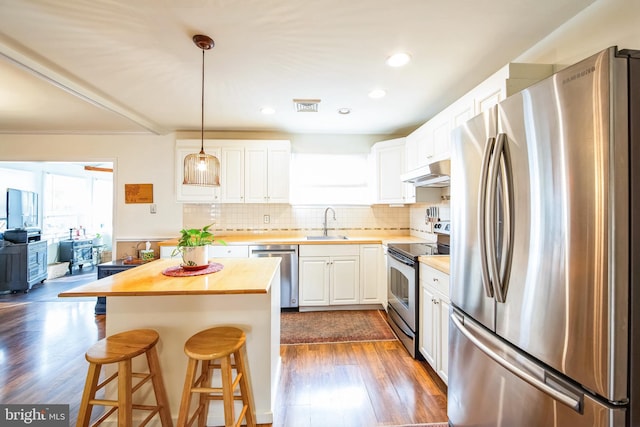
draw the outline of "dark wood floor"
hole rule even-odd
[[[362,427],[441,422],[446,421],[446,393],[441,382],[433,379],[434,374],[424,363],[412,359],[397,341],[281,346],[283,372],[274,417],[274,427],[337,426]],[[87,366],[84,356],[85,349],[104,336],[104,316],[94,316],[95,299],[64,299],[56,297],[59,292],[78,285],[84,280],[95,279],[95,271],[87,270],[83,274],[45,282],[26,293],[0,295],[0,402],[25,404],[57,403],[70,404],[71,426],[75,424]]]

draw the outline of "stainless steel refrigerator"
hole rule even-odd
[[[452,148],[451,199],[451,299],[448,402],[449,423],[454,426],[546,427],[551,426],[640,426],[640,414],[640,230],[640,52],[610,48],[557,73],[511,97],[455,130]]]

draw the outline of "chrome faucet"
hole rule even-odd
[[[324,216],[323,231],[323,235],[326,236],[328,235],[328,223],[327,214],[330,209],[333,213],[333,218],[334,222],[336,219],[336,215],[335,211],[332,207],[328,207],[325,209]]]

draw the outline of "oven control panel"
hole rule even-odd
[[[448,221],[440,221],[442,222],[437,222],[433,227],[434,233],[449,235],[450,233],[450,222]]]

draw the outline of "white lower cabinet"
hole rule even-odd
[[[331,245],[323,244],[321,245],[300,245],[299,254],[299,298],[301,307],[312,306],[386,304],[385,258],[380,244],[347,244]]]
[[[178,247],[176,246],[160,246],[160,258],[180,258],[181,256],[182,255],[178,254],[172,256],[173,251]]]
[[[386,303],[386,256],[383,252],[381,244],[374,244],[370,245],[360,245],[360,304],[382,304]]]
[[[420,262],[419,269],[420,284],[419,303],[419,322],[420,327],[419,336],[419,349],[421,353],[446,384],[448,380],[448,348],[449,310],[450,306],[449,293],[449,277],[450,276]]]
[[[300,288],[299,293],[300,306],[354,305],[360,303],[360,245],[300,245],[299,254],[299,282]]]
[[[329,286],[330,276],[329,265],[330,257],[306,256],[299,256],[299,306],[322,306],[329,305]],[[300,252],[304,252],[303,251],[301,245]]]
[[[208,258],[249,258],[249,249],[248,245],[209,245],[208,250]],[[160,246],[160,258],[181,258],[180,254],[172,256],[172,254],[176,246]]]
[[[209,258],[249,258],[249,245],[209,245],[208,254]]]

